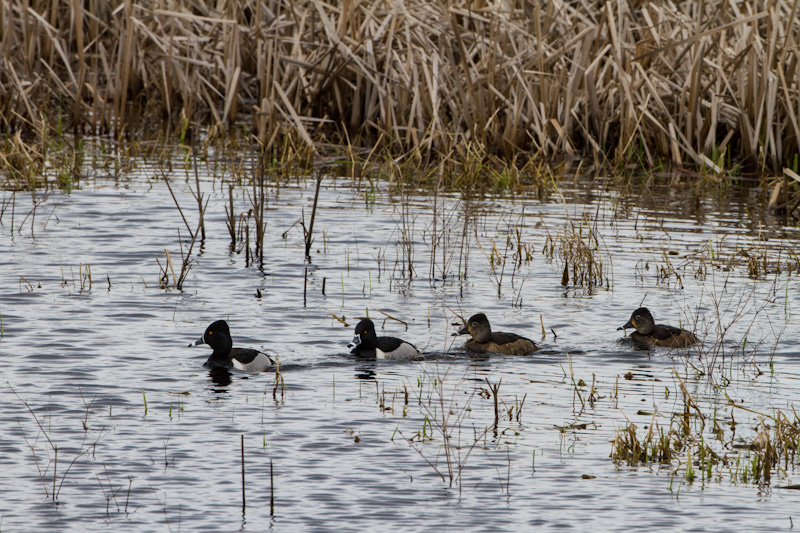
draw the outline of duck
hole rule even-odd
[[[233,344],[228,323],[224,320],[217,320],[207,327],[202,337],[188,346],[207,344],[214,350],[204,365],[212,369],[223,368],[233,368],[241,370],[260,372],[270,370],[274,365],[272,358],[267,354],[255,349],[245,348],[233,348]]]
[[[492,332],[489,320],[484,313],[478,313],[469,318],[465,326],[452,335],[470,334],[472,338],[465,343],[465,348],[473,352],[482,353],[496,353],[510,355],[527,355],[539,349],[534,342],[529,339],[513,333],[501,332]]]
[[[651,313],[647,308],[641,307],[633,312],[629,321],[624,325],[616,329],[623,330],[634,327],[635,331],[630,334],[630,338],[638,344],[673,348],[684,347],[697,343],[698,341],[697,337],[691,332],[677,327],[665,325],[656,325]]]
[[[414,345],[397,337],[377,336],[374,324],[371,319],[363,319],[356,325],[354,338],[347,348],[352,348],[350,353],[360,357],[387,360],[415,359],[421,353]]]

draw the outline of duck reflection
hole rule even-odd
[[[216,385],[221,387],[225,387],[231,384],[231,374],[228,369],[220,367],[216,367],[209,370],[209,376],[211,380]],[[227,390],[218,390],[217,392],[227,392]]]
[[[371,381],[375,380],[376,375],[375,368],[375,364],[367,364],[356,367],[356,371],[355,378],[363,380]]]

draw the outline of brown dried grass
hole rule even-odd
[[[171,130],[216,128],[246,121],[263,147],[281,150],[286,137],[313,150],[324,139],[349,140],[341,144],[378,145],[390,155],[457,160],[475,153],[523,167],[531,158],[557,160],[583,155],[599,163],[625,163],[634,151],[643,165],[654,166],[664,160],[713,172],[725,172],[736,162],[764,172],[796,165],[800,147],[800,45],[800,13],[797,0],[738,2],[534,2],[530,0],[458,0],[450,2],[363,0],[328,2],[320,0],[239,0],[211,3],[194,0],[125,0],[120,4],[94,1],[6,0],[0,8],[0,127],[8,133],[21,128],[34,134],[43,114],[50,123],[95,134],[137,132],[154,123]]]

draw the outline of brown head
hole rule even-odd
[[[479,313],[470,317],[465,326],[458,331],[459,336],[468,333],[469,333],[476,342],[485,343],[491,340],[492,333],[490,324],[485,314]]]
[[[633,312],[629,321],[619,329],[635,328],[637,332],[643,335],[651,335],[655,328],[655,323],[650,311],[646,308],[642,307],[637,309]]]

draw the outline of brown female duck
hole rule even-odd
[[[474,352],[483,353],[487,352],[511,355],[526,355],[534,352],[539,349],[532,340],[513,333],[493,332],[487,317],[482,313],[471,316],[465,326],[453,335],[460,335],[468,333],[473,337],[464,344],[466,349]]]
[[[671,326],[663,325],[656,325],[650,311],[646,308],[642,307],[633,312],[629,321],[617,330],[632,328],[636,330],[631,333],[630,337],[634,342],[645,345],[667,347],[671,348],[684,347],[697,343],[698,339],[692,332]]]

